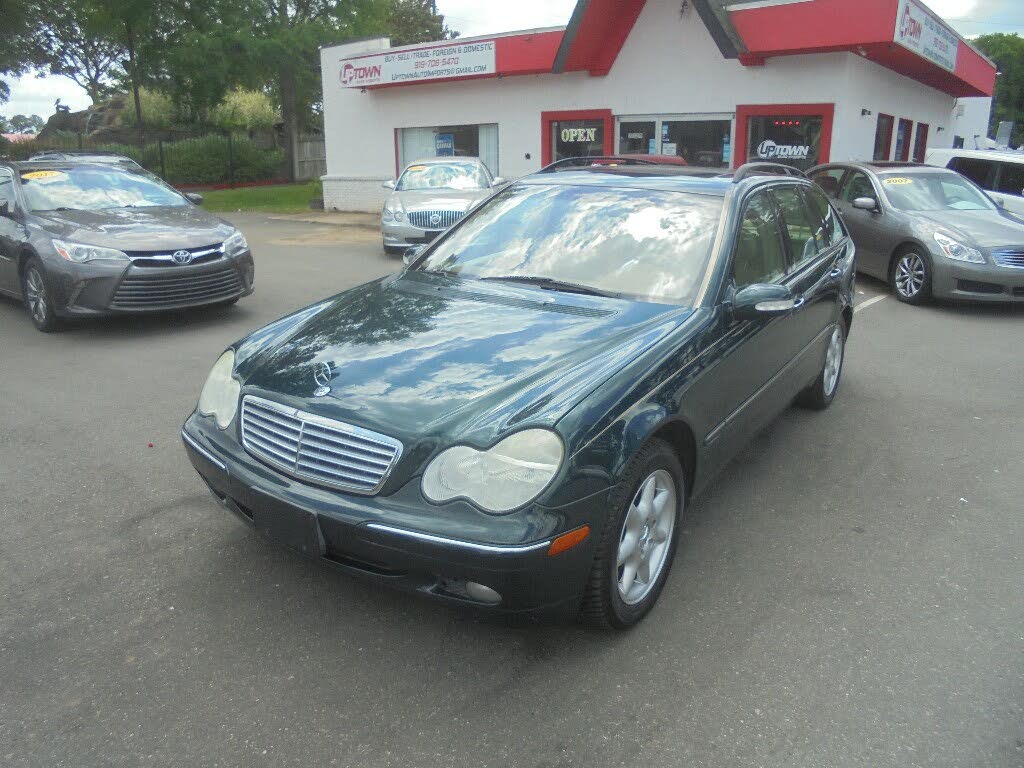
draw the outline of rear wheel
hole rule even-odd
[[[927,256],[916,249],[909,249],[896,256],[890,275],[890,284],[897,298],[902,302],[914,305],[920,305],[928,302],[932,294],[932,276],[930,264]]]
[[[802,392],[797,402],[802,406],[815,410],[824,410],[830,406],[838,391],[844,361],[846,333],[844,325],[840,323],[835,326],[831,334],[822,371],[811,386]]]
[[[653,608],[667,579],[675,554],[684,504],[685,484],[683,470],[675,453],[665,441],[654,440],[642,449],[631,462],[614,496],[591,572],[582,607],[582,615],[588,621],[599,626],[625,629],[635,625]]]
[[[36,328],[43,332],[52,332],[59,328],[60,322],[55,313],[52,297],[42,265],[38,258],[34,257],[29,260],[22,273],[22,292],[24,303]]]

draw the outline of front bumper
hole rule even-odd
[[[401,223],[390,222],[386,223],[382,222],[382,233],[384,245],[388,247],[403,247],[408,248],[429,243],[438,237],[443,230],[430,230],[418,228],[405,221]]]
[[[932,293],[939,298],[1000,303],[1024,303],[1024,269],[988,264],[977,264],[954,262],[944,257],[932,254],[933,272]]]
[[[431,506],[420,496],[417,477],[390,496],[362,497],[306,485],[277,472],[249,455],[233,439],[206,424],[207,420],[194,414],[183,427],[183,439],[189,460],[223,507],[265,536],[309,557],[319,559],[356,576],[451,603],[502,613],[539,612],[571,616],[578,609],[593,559],[598,519],[607,508],[609,489],[555,510],[532,506],[522,514],[529,522],[478,513],[464,537],[454,535],[440,508]],[[546,553],[556,535],[583,524],[590,524],[591,534],[580,545],[552,557]],[[499,593],[500,601],[478,599],[466,585],[471,582]],[[523,531],[510,541],[509,528]]]
[[[238,256],[220,258],[196,265],[165,267],[145,267],[117,262],[70,263],[58,258],[46,263],[58,315],[70,317],[94,315],[131,314],[178,310],[230,301],[251,294],[254,288],[254,264],[251,252],[247,251]]]

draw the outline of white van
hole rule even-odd
[[[1024,216],[1024,153],[1006,151],[954,149],[929,149],[925,157],[925,164],[947,168],[957,171],[977,184],[989,193],[990,197],[1007,210],[1020,216]]]

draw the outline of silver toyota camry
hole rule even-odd
[[[995,302],[1024,302],[1024,220],[998,206],[975,184],[954,171],[909,163],[832,163],[811,168],[807,175],[825,191],[842,215],[857,248],[857,271],[887,281],[899,300],[918,305],[934,298]]]
[[[477,158],[440,157],[417,161],[408,165],[397,180],[385,182],[384,187],[392,191],[385,203],[382,214],[382,231],[384,248],[388,253],[401,254],[410,248],[430,242],[446,229],[459,221],[471,210],[506,181],[500,177],[492,177],[486,166]]]

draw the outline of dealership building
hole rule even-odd
[[[564,157],[621,154],[674,155],[693,165],[728,169],[753,159],[773,160],[805,168],[830,160],[922,160],[926,147],[974,146],[986,136],[997,68],[918,0],[579,0],[567,26],[392,48],[384,37],[322,49],[327,175],[323,177],[325,208],[378,211],[387,192],[381,186],[411,161],[434,156],[479,156],[496,176],[519,177]]]

